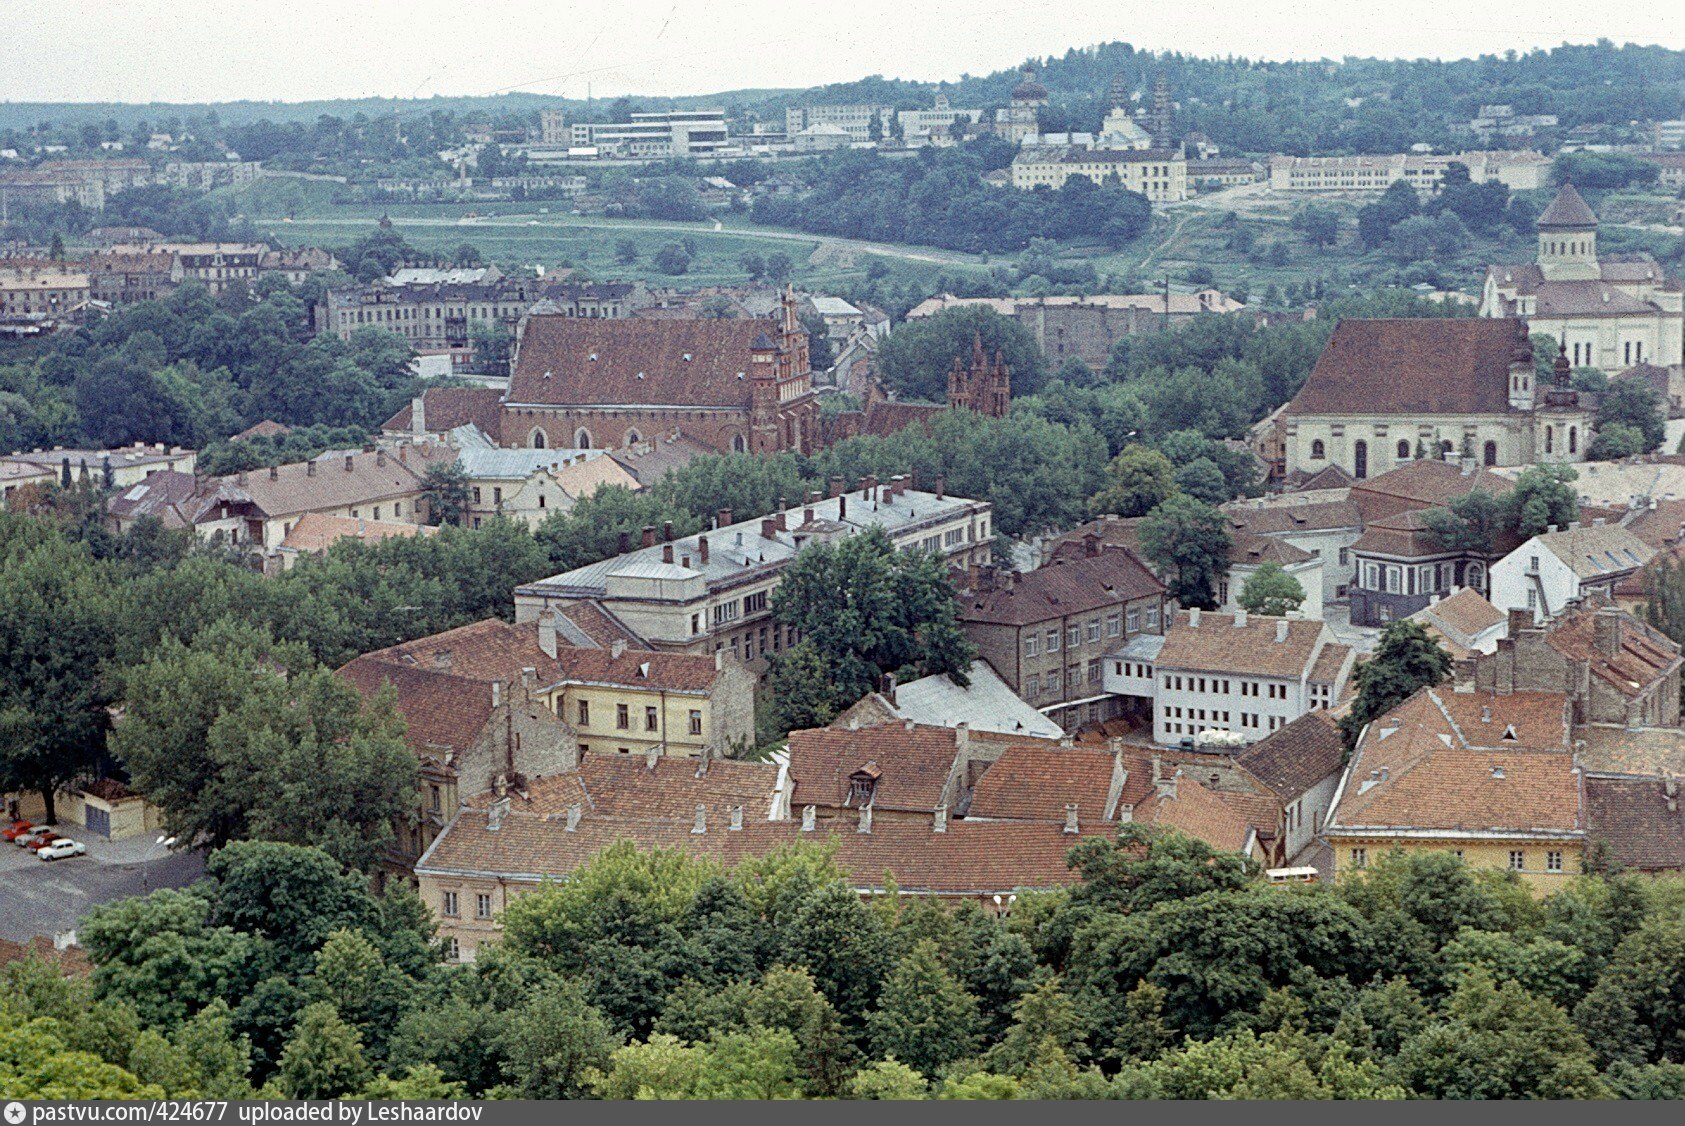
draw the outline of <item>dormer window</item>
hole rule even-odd
[[[875,788],[881,774],[875,762],[870,762],[850,775],[849,793],[845,805],[858,808],[870,805],[875,795]]]

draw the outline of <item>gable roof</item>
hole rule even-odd
[[[1288,417],[1317,415],[1414,416],[1441,414],[1506,414],[1509,410],[1509,377],[1512,366],[1532,363],[1525,322],[1511,319],[1417,318],[1409,319],[1341,320],[1301,389],[1284,411]]]
[[[529,780],[524,793],[510,793],[511,810],[546,816],[565,813],[576,802],[583,812],[615,817],[693,819],[697,804],[707,805],[711,816],[722,816],[731,806],[742,806],[745,821],[767,819],[772,816],[781,769],[777,763],[711,758],[707,760],[671,755],[648,756],[647,754],[582,753],[576,770]],[[498,797],[488,791],[465,799],[471,808],[488,809]]]
[[[885,701],[891,714],[914,723],[942,727],[954,727],[967,722],[973,731],[995,733],[1014,737],[1061,738],[1063,729],[1016,695],[984,660],[976,660],[967,671],[968,686],[960,687],[946,674],[930,675],[897,687],[893,694],[893,702]]]
[[[429,433],[443,433],[463,425],[473,425],[494,439],[500,435],[503,391],[495,388],[463,387],[459,388],[429,388],[422,392],[426,428]],[[413,432],[413,403],[407,404],[381,425],[383,432]]]
[[[1283,678],[1292,678],[1307,674],[1315,663],[1326,627],[1322,619],[1296,619],[1206,612],[1200,613],[1194,626],[1194,611],[1178,611],[1157,657],[1158,668]],[[1284,625],[1286,637],[1278,639]]]
[[[1237,756],[1236,763],[1283,802],[1291,802],[1341,768],[1345,753],[1343,738],[1332,716],[1325,709],[1311,711],[1273,732]]]
[[[407,458],[420,450],[406,450],[403,458],[382,451],[328,452],[310,460],[216,478],[212,483],[233,490],[235,495],[251,500],[265,516],[272,518],[419,495],[425,488],[423,459],[417,457],[412,467]]]
[[[1349,495],[1366,522],[1412,510],[1444,505],[1453,499],[1478,489],[1495,496],[1503,495],[1514,488],[1514,482],[1483,467],[1425,457],[1355,484]]]
[[[1413,619],[1444,625],[1460,635],[1472,638],[1506,621],[1508,617],[1472,588],[1466,587],[1449,596],[1440,599],[1412,615]]]
[[[958,600],[960,621],[1019,626],[1098,610],[1131,600],[1162,595],[1166,588],[1133,552],[1124,547],[1102,547],[1098,536],[1089,541],[1093,554],[1089,554],[1083,542],[1060,544],[1047,564],[1026,573],[1007,575],[1007,582],[986,590],[970,591]]]
[[[1583,607],[1554,618],[1546,627],[1546,643],[1571,660],[1587,662],[1591,674],[1608,684],[1627,699],[1638,699],[1651,690],[1681,663],[1681,651],[1679,646],[1629,613],[1610,608],[1596,609]],[[1617,625],[1614,652],[1607,652],[1598,644],[1596,622],[1599,614],[1611,616]]]
[[[368,544],[386,539],[436,535],[439,529],[435,527],[391,521],[377,521],[360,518],[332,516],[311,512],[301,516],[279,546],[283,550],[317,553],[325,551],[341,539],[354,539]]]
[[[1607,845],[1611,859],[1620,865],[1642,871],[1685,870],[1685,816],[1679,808],[1679,782],[1657,778],[1613,778],[1588,776],[1585,783],[1588,836]]]
[[[1535,537],[1535,542],[1555,556],[1581,579],[1595,579],[1640,569],[1656,555],[1656,549],[1645,543],[1627,528],[1617,524],[1589,524],[1545,533]]]
[[[1117,819],[1117,810],[1111,789],[1119,758],[1111,752],[1075,747],[1017,745],[1006,748],[976,781],[966,815],[968,819],[1064,821],[1068,804],[1077,806],[1078,823]]]
[[[820,728],[792,732],[789,742],[789,776],[792,782],[792,807],[812,805],[839,809],[850,805],[851,776],[862,770],[878,772],[871,805],[880,810],[931,812],[943,803],[957,753],[957,731],[946,728],[903,723],[858,728]]]
[[[751,398],[749,376],[753,350],[772,347],[770,322],[751,319],[602,319],[535,315],[526,321],[507,398],[510,404],[571,405],[630,405],[663,404],[747,408]]]

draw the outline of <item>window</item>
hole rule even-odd
[[[690,735],[701,735],[703,731],[703,720],[701,710],[689,710],[688,717],[688,730]]]
[[[766,610],[768,602],[768,595],[766,591],[761,591],[745,596],[743,603],[743,613],[748,614],[762,612]]]
[[[438,812],[441,808],[441,791],[440,786],[436,784],[432,784],[429,788],[430,809]]]
[[[1080,630],[1080,626],[1076,625],[1071,625],[1067,627],[1065,641],[1067,648],[1073,648],[1079,646],[1081,642]]]
[[[490,894],[479,892],[476,896],[476,919],[490,919],[492,915],[492,898]]]
[[[1411,450],[1408,440],[1401,439],[1397,443],[1397,451],[1396,455],[1399,460],[1406,460],[1410,458]]]
[[[454,891],[445,891],[442,895],[442,914],[448,917],[455,917],[459,914],[458,893]]]
[[[1026,635],[1024,642],[1025,656],[1032,658],[1038,656],[1039,646],[1039,641],[1038,636],[1034,634]]]
[[[1358,847],[1350,850],[1351,867],[1359,869],[1367,868],[1367,853],[1365,848]]]
[[[1524,870],[1524,861],[1525,855],[1524,850],[1509,850],[1509,869],[1513,871],[1520,871]]]
[[[1027,678],[1025,688],[1026,694],[1030,697],[1034,697],[1040,694],[1040,675],[1032,674]]]
[[[1548,850],[1546,858],[1546,870],[1552,872],[1563,872],[1563,853],[1559,850]]]
[[[476,485],[472,490],[473,503],[477,505],[482,502],[482,489]]]
[[[577,703],[577,722],[579,726],[589,726],[590,720],[589,701],[580,699]]]
[[[1109,638],[1115,638],[1121,635],[1121,619],[1119,614],[1114,612],[1106,617],[1106,636]]]
[[[629,706],[625,704],[616,704],[616,725],[617,729],[625,730],[629,728]]]
[[[494,505],[501,505],[503,500],[501,487],[493,487],[493,501]]]
[[[1060,647],[1060,635],[1057,629],[1047,630],[1046,639],[1046,652],[1051,653],[1058,652]]]
[[[1496,441],[1489,441],[1484,442],[1483,451],[1483,461],[1484,465],[1489,467],[1496,466],[1498,461],[1497,446]]]
[[[1139,608],[1131,607],[1127,612],[1125,624],[1126,630],[1131,633],[1138,632],[1141,627],[1141,613]]]
[[[1101,638],[1101,623],[1099,618],[1092,618],[1087,621],[1085,625],[1086,640],[1091,643],[1099,642]]]
[[[447,940],[447,953],[449,961],[461,961],[461,952],[458,938],[452,937]]]
[[[658,710],[656,706],[645,706],[644,729],[648,732],[653,732],[657,731],[659,727]]]

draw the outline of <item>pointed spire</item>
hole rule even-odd
[[[1565,181],[1554,199],[1537,220],[1537,226],[1540,230],[1570,228],[1595,228],[1598,224],[1597,216],[1570,182]]]
[[[1553,363],[1554,382],[1557,388],[1568,389],[1571,385],[1571,366],[1566,350],[1566,344],[1563,340],[1559,345],[1559,352]]]

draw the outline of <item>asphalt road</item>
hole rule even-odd
[[[27,851],[0,841],[0,938],[21,942],[39,934],[49,936],[72,928],[94,906],[143,893],[143,884],[148,890],[189,885],[199,878],[204,868],[203,856],[197,851],[185,851],[162,856],[143,864],[136,861],[83,856],[43,862]]]

